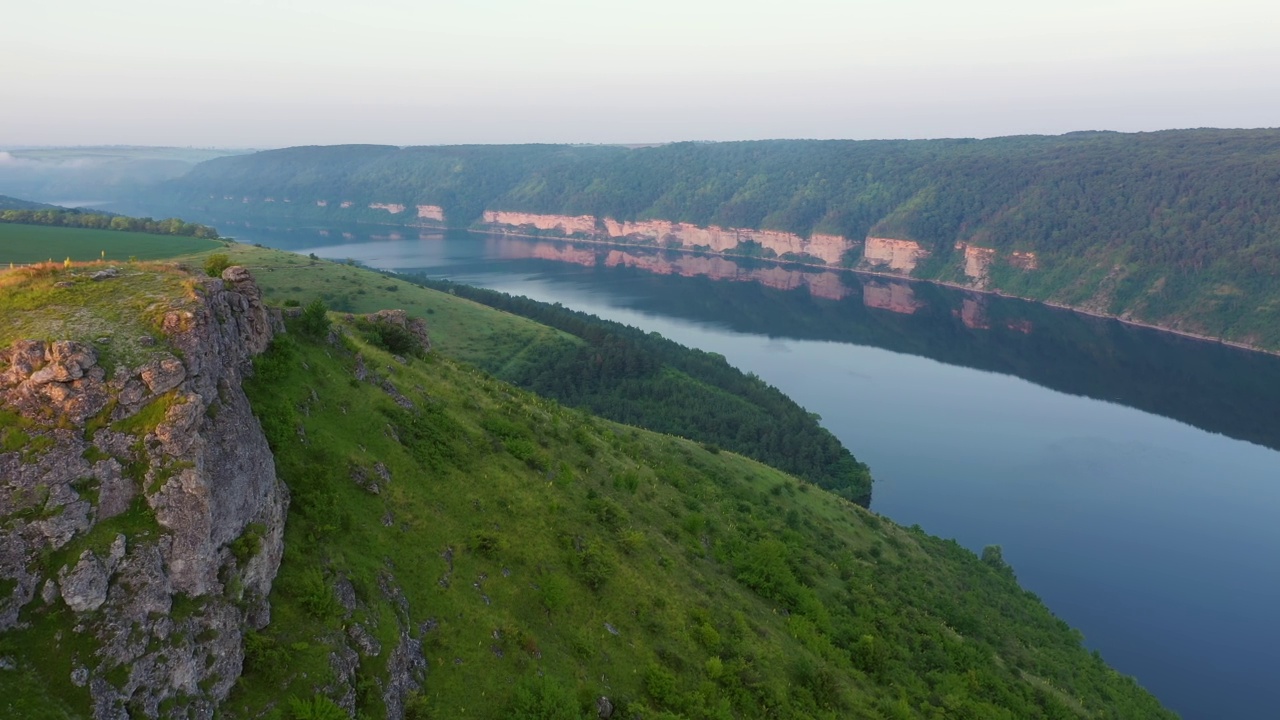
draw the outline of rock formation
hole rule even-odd
[[[841,236],[816,233],[807,238],[789,232],[696,225],[663,220],[621,221],[589,215],[575,216],[537,214],[490,210],[483,213],[482,222],[492,229],[502,231],[517,231],[524,229],[588,240],[654,245],[663,247],[705,250],[718,253],[739,250],[745,245],[754,244],[778,257],[800,260],[817,259],[821,264],[834,265],[840,263],[845,253],[854,247],[854,243]]]
[[[56,636],[63,647],[47,649],[75,658],[66,682],[88,691],[94,718],[161,717],[164,701],[181,698],[181,716],[209,718],[242,672],[244,630],[263,627],[270,617],[267,598],[281,559],[287,491],[275,475],[272,455],[240,385],[254,355],[264,350],[279,325],[245,268],[231,266],[220,279],[199,279],[192,299],[161,315],[162,339],[149,347],[150,357],[136,366],[103,367],[94,348],[80,342],[18,340],[0,354],[0,431],[24,434],[23,443],[7,443],[0,451],[0,582],[14,589],[0,600],[0,632],[23,633],[35,625],[66,621]]]

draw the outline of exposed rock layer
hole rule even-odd
[[[713,252],[724,252],[744,249],[745,245],[754,244],[778,257],[815,258],[828,265],[840,264],[845,253],[854,248],[856,244],[841,236],[816,233],[807,238],[788,232],[711,226],[706,227],[664,220],[620,221],[609,218],[599,219],[590,215],[575,216],[545,215],[491,210],[484,213],[483,222],[497,229],[530,227],[535,230],[586,239],[627,241],[673,248],[704,249]]]
[[[266,600],[280,562],[288,492],[275,476],[272,455],[240,385],[254,355],[264,350],[280,322],[262,303],[259,291],[245,268],[231,267],[218,279],[201,279],[193,300],[163,316],[162,325],[168,342],[139,367],[116,367],[109,377],[92,347],[80,343],[19,340],[0,353],[0,405],[29,438],[18,451],[0,454],[0,573],[15,589],[0,601],[0,631],[20,631],[64,603],[76,621],[64,631],[85,636],[75,644],[94,648],[90,656],[79,656],[70,682],[89,691],[95,718],[156,717],[164,701],[183,695],[182,716],[209,717],[242,671],[244,629],[266,625],[269,609]],[[176,601],[184,612],[172,613]]]

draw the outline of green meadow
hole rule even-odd
[[[162,259],[210,250],[222,246],[218,241],[185,237],[90,229],[18,224],[0,224],[0,265],[37,263],[52,260],[59,263],[69,257],[73,261],[90,261],[102,259],[113,261]]]

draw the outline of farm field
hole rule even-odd
[[[222,246],[218,241],[179,236],[159,235],[118,231],[17,224],[0,224],[0,265],[36,263],[50,260],[61,261],[69,257],[74,261],[89,261],[101,259],[105,251],[105,260],[124,261],[133,258],[140,260],[154,260],[210,250]]]

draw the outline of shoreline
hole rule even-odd
[[[485,227],[468,228],[467,231],[483,235],[514,237],[566,243],[580,243],[612,247],[646,249],[661,252],[667,251],[691,255],[701,255],[764,262],[782,266],[843,272],[867,276],[930,284],[967,292],[1029,302],[1105,320],[1111,320],[1127,325],[1166,333],[1197,341],[1215,343],[1241,350],[1280,357],[1280,350],[1273,350],[1223,338],[1176,329],[1057,302],[1012,294],[997,290],[978,288],[950,281],[914,277],[890,272],[826,265],[820,265],[791,260],[739,255],[717,251],[680,248],[666,248],[657,246],[602,240],[512,232]]]

